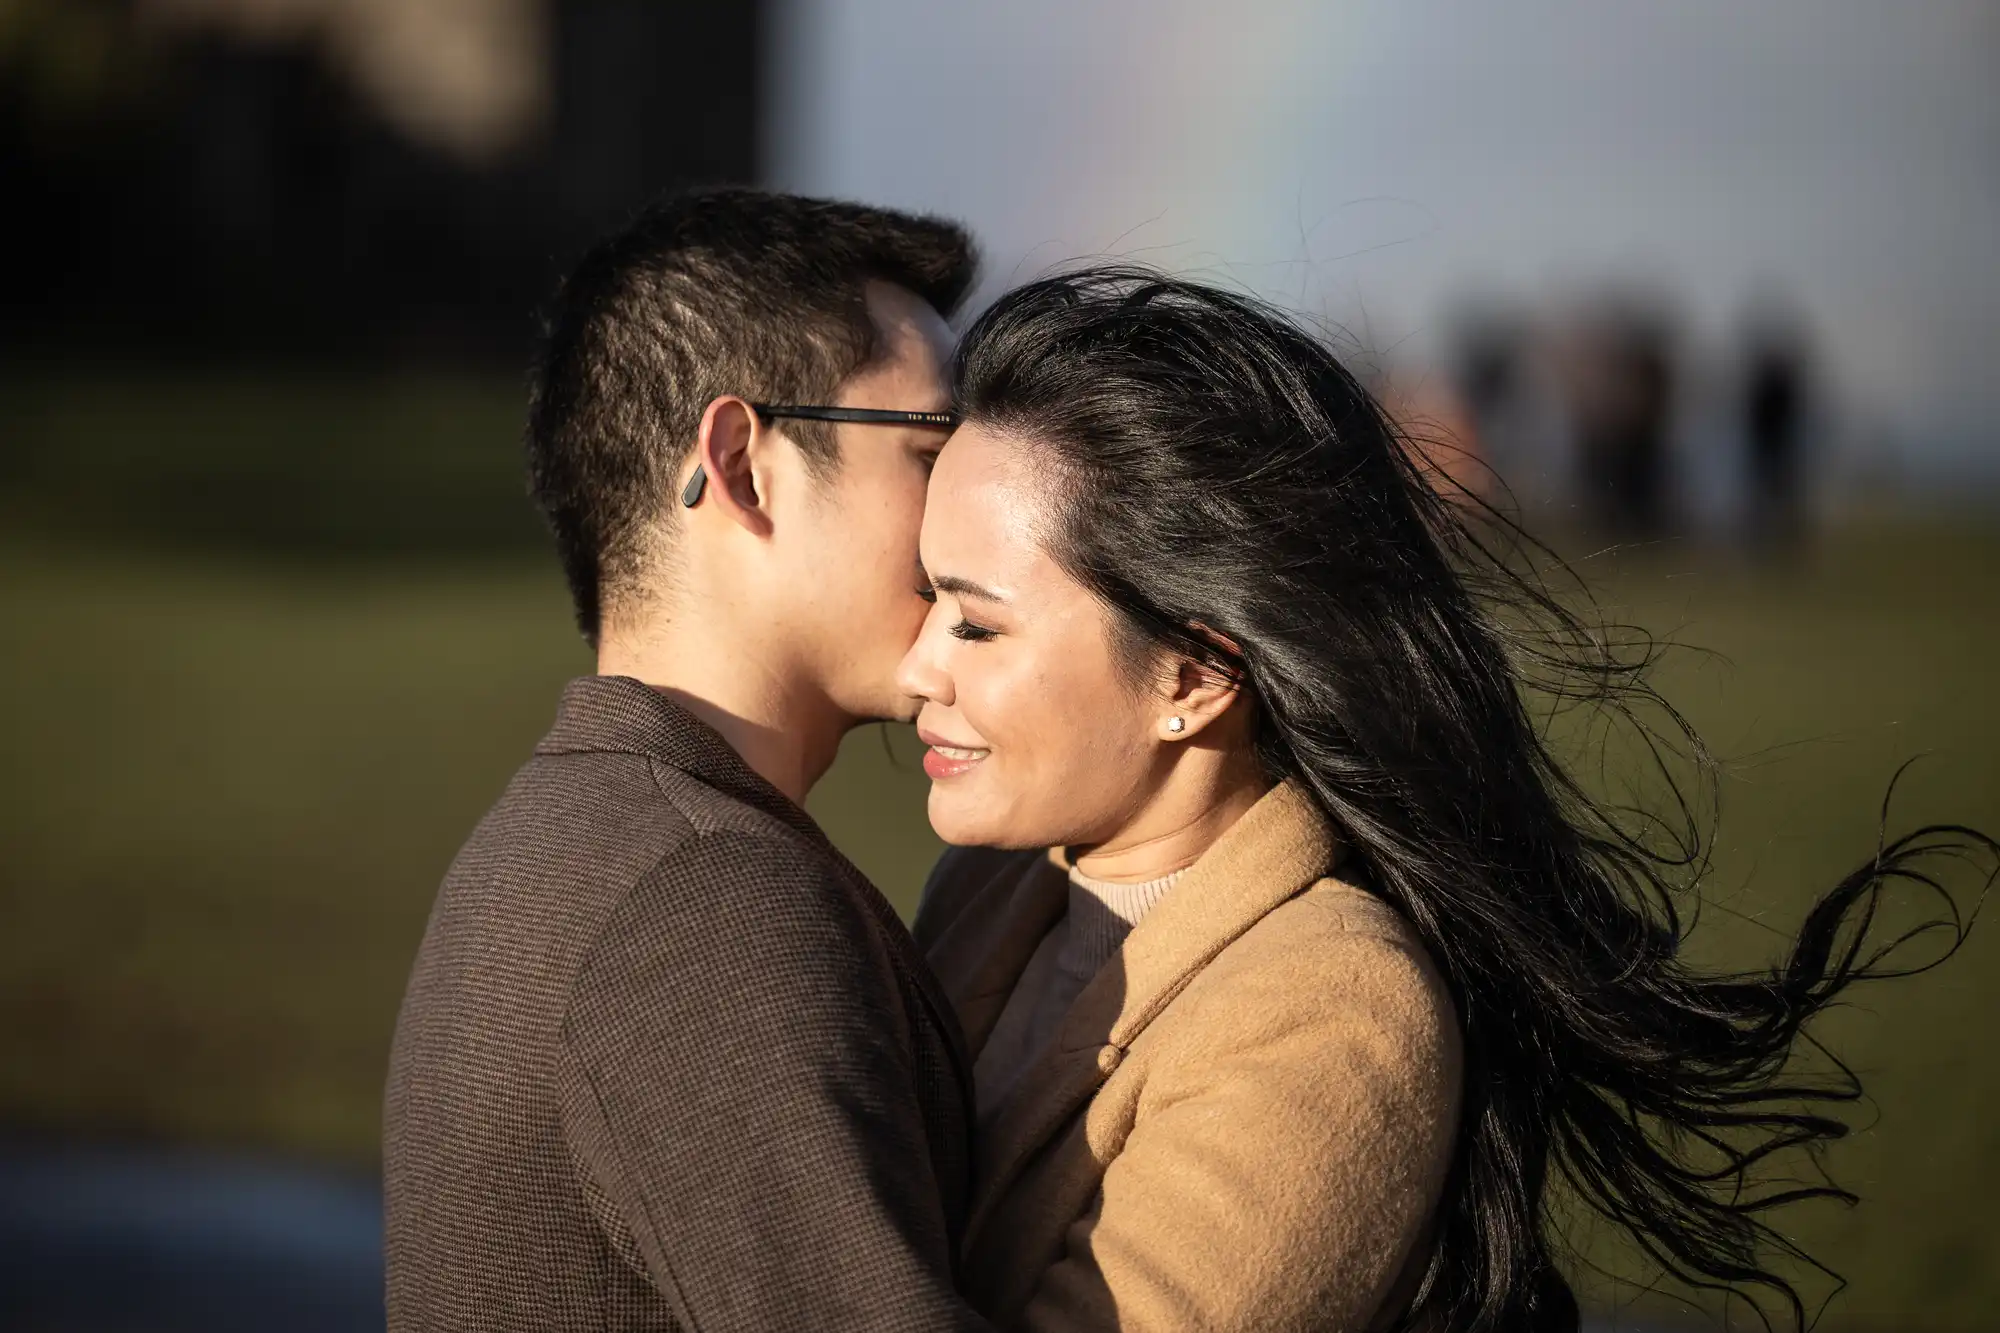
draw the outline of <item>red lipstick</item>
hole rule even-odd
[[[953,745],[944,738],[920,729],[919,737],[928,747],[923,759],[923,766],[927,775],[935,782],[961,775],[975,767],[989,756],[990,749],[983,747]]]

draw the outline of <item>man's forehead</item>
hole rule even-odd
[[[952,348],[952,333],[935,311],[914,294],[881,283],[879,291],[899,295],[871,295],[870,312],[877,329],[875,355],[844,384],[840,401],[848,405],[924,411],[944,410],[948,404],[947,372]]]
[[[948,353],[954,341],[948,324],[942,315],[921,296],[898,285],[879,280],[870,280],[865,287],[866,302],[870,315],[883,339],[911,339],[934,351],[940,349]]]

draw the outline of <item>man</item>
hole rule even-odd
[[[952,1329],[978,1326],[950,1286],[968,1186],[967,1067],[951,1013],[890,908],[799,808],[852,726],[913,713],[892,677],[926,610],[916,587],[916,543],[929,467],[948,434],[945,320],[973,281],[971,243],[955,225],[857,206],[733,189],[660,203],[585,256],[556,299],[527,429],[534,493],[550,521],[599,674],[568,685],[553,728],[458,856],[441,889],[399,1020],[386,1101],[385,1150],[389,1324],[398,1329]]]

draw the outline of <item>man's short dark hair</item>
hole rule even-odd
[[[532,490],[553,531],[584,635],[594,646],[606,611],[642,593],[653,536],[671,510],[673,480],[696,437],[705,407],[718,396],[735,393],[757,402],[830,403],[843,383],[879,352],[864,293],[870,279],[906,288],[949,317],[964,300],[976,273],[976,255],[965,229],[945,220],[855,204],[731,187],[669,196],[588,251],[562,285],[549,311],[533,389],[526,441]],[[786,422],[786,431],[822,476],[838,465],[833,434],[823,423]]]

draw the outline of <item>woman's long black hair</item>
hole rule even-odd
[[[1536,700],[1584,703],[1631,721],[1656,704],[1668,725],[1640,722],[1646,737],[1699,743],[1642,679],[1650,653],[1631,654],[1565,606],[1495,533],[1521,538],[1504,516],[1447,498],[1372,397],[1318,338],[1255,300],[1129,266],[1091,268],[1032,283],[1003,297],[968,330],[955,362],[956,407],[967,418],[1028,440],[1045,455],[1058,522],[1053,555],[1115,611],[1137,647],[1191,657],[1244,678],[1259,710],[1258,746],[1270,774],[1302,783],[1360,854],[1368,884],[1411,921],[1449,982],[1464,1032],[1463,1118],[1430,1268],[1409,1323],[1433,1318],[1452,1331],[1577,1329],[1578,1305],[1559,1267],[1548,1191],[1555,1171],[1581,1201],[1626,1229],[1667,1273],[1699,1286],[1774,1293],[1800,1326],[1806,1309],[1773,1255],[1803,1257],[1765,1221],[1770,1209],[1804,1197],[1851,1198],[1823,1176],[1772,1185],[1760,1169],[1773,1154],[1845,1134],[1837,1106],[1860,1095],[1850,1075],[1803,1077],[1792,1059],[1806,1023],[1855,982],[1916,971],[1887,955],[1929,929],[1955,950],[1969,923],[1932,873],[1941,859],[1995,851],[1993,840],[1962,826],[1927,826],[1890,842],[1816,902],[1782,964],[1767,972],[1709,975],[1687,960],[1679,903],[1700,884],[1700,823],[1683,800],[1673,821],[1650,820],[1582,787],[1535,723]],[[1875,916],[1885,888],[1898,882],[1937,892],[1942,913],[1884,942]]]

